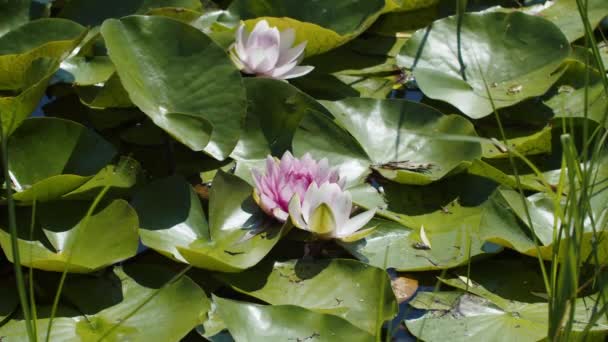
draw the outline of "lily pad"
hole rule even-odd
[[[207,312],[210,306],[209,300],[202,289],[185,275],[172,281],[173,273],[159,267],[135,264],[116,267],[111,271],[97,277],[85,276],[72,276],[68,278],[64,290],[64,298],[78,310],[70,309],[66,306],[60,306],[61,316],[55,318],[49,339],[53,341],[83,340],[88,341],[104,340],[113,341],[140,339],[148,341],[178,341],[197,325],[199,317]],[[1,328],[3,336],[9,340],[28,340],[22,319],[13,319]],[[37,320],[39,340],[44,340],[49,319],[49,307],[39,307]]]
[[[30,232],[32,213],[31,207],[22,207],[17,209],[18,242],[22,265],[44,270],[61,272],[66,268],[71,272],[83,273],[90,272],[126,259],[135,255],[137,250],[139,237],[137,233],[138,221],[136,213],[125,200],[116,200],[99,209],[86,221],[84,217],[91,203],[86,201],[56,201],[38,204],[36,212],[33,233]],[[11,236],[7,230],[7,223],[3,222],[0,231],[0,244],[8,259],[12,261]]]
[[[420,318],[406,320],[406,326],[417,337],[425,341],[443,341],[447,339],[455,341],[483,340],[502,341],[537,341],[547,337],[549,308],[547,303],[527,303],[508,300],[490,292],[482,286],[473,282],[462,275],[461,277],[441,281],[447,284],[468,292],[459,294],[452,292],[422,293],[421,298],[415,297],[411,304],[415,308],[430,310]],[[585,297],[577,300],[575,316],[583,322],[589,321],[589,308],[594,301],[593,297]],[[606,331],[608,327],[604,322],[600,322],[591,329],[596,332]],[[445,304],[442,308],[437,305],[428,305],[437,301]],[[574,331],[583,330],[579,327],[574,327]]]
[[[470,136],[475,134],[472,124],[464,118],[454,115],[446,116],[428,106],[403,100],[388,100],[354,99],[324,103],[336,118],[337,123],[346,129],[352,136],[345,134],[335,135],[325,138],[328,133],[315,131],[316,140],[326,139],[330,141],[343,136],[345,140],[341,145],[354,145],[358,143],[366,153],[359,158],[369,158],[366,165],[388,179],[407,184],[428,184],[462,168],[470,161],[481,156],[481,148],[479,143],[467,141],[450,141],[435,138],[440,135],[455,135]],[[300,146],[300,139],[307,139],[306,148],[314,155],[324,155],[325,145],[304,136],[295,135],[294,148],[298,151],[305,151]],[[361,174],[352,175],[356,178],[363,176],[367,170],[361,169]],[[334,130],[341,129],[337,126]]]
[[[61,71],[64,72],[62,76],[64,81],[81,86],[91,86],[106,82],[115,71],[115,68],[109,57],[105,56],[93,56],[95,57],[81,56],[77,55],[63,61],[61,65]]]
[[[247,78],[243,80],[247,91],[248,105],[246,123],[238,144],[230,156],[237,160],[258,160],[265,159],[268,154],[280,156],[291,147],[293,136],[302,118],[310,111],[325,111],[324,107],[315,100],[288,83],[276,80],[260,78]]]
[[[106,19],[113,18],[119,18],[134,14],[144,14],[153,9],[168,7],[182,8],[192,10],[201,10],[201,2],[197,0],[107,0],[103,2],[90,1],[86,0],[71,0],[65,4],[59,16],[75,21],[83,25],[90,26],[94,26],[101,25]]]
[[[311,112],[304,117],[295,133],[292,144],[295,155],[300,156],[306,153],[310,153],[317,160],[325,158],[331,161],[331,165],[337,167],[341,176],[347,181],[347,186],[357,185],[362,183],[370,172],[369,166],[371,162],[365,152],[354,138],[327,115],[319,112]]]
[[[30,20],[30,0],[26,0],[24,1],[3,1],[0,5],[0,37],[13,29],[26,23]]]
[[[390,281],[386,273],[380,269],[353,260],[343,259],[333,259],[329,260],[293,260],[285,262],[263,263],[244,272],[236,274],[222,274],[217,276],[229,286],[238,291],[262,300],[273,305],[293,305],[305,308],[316,312],[338,316],[371,334],[375,334],[377,330],[377,324],[390,319],[397,314],[396,302],[390,286]],[[380,291],[379,286],[384,280],[384,299],[380,299]],[[382,304],[382,322],[377,321],[380,301]],[[322,294],[317,290],[321,288],[325,289]]]
[[[407,184],[426,184],[435,181],[464,166],[467,162],[481,156],[480,144],[467,141],[450,141],[433,138],[442,135],[450,135],[475,136],[475,131],[472,124],[467,120],[455,115],[446,116],[430,107],[413,102],[397,100],[386,100],[350,99],[326,104],[337,120],[361,145],[371,159],[373,169],[388,179]]]
[[[500,252],[503,248],[493,243],[487,243],[480,233],[485,230],[501,232],[502,226],[497,226],[493,220],[483,220],[489,201],[498,184],[483,178],[462,174],[425,186],[404,185],[393,183],[382,183],[388,208],[378,212],[379,216],[396,222],[382,220],[372,221],[369,225],[378,225],[370,235],[354,243],[340,243],[359,260],[377,267],[383,267],[386,253],[387,267],[392,267],[400,271],[418,271],[450,268],[465,264],[473,257]],[[425,237],[420,236],[423,228]],[[476,189],[475,193],[469,190]]]
[[[601,72],[594,68],[589,67],[589,79],[586,83],[587,66],[583,62],[576,60],[570,60],[567,69],[553,87],[548,98],[543,102],[552,109],[557,120],[561,118],[585,118],[585,107],[587,107],[587,118],[596,122],[608,125],[603,119],[608,114],[608,95],[604,87],[602,80]]]
[[[552,2],[553,4],[537,14],[555,23],[564,33],[570,42],[572,42],[584,36],[585,32],[583,23],[578,11],[577,0],[560,0]],[[587,9],[587,15],[592,29],[598,26],[601,20],[608,15],[608,3],[602,0],[589,0],[585,2]]]
[[[288,28],[294,28],[296,32],[296,43],[307,41],[306,54],[311,55],[318,54],[332,49],[349,41],[367,29],[385,9],[385,0],[337,0],[329,2],[303,2],[295,0],[282,1],[276,0],[270,0],[263,3],[257,3],[246,0],[237,0],[232,2],[228,9],[233,16],[240,17],[250,29],[254,26],[256,22],[263,19],[268,21],[271,26],[276,26],[281,30]]]
[[[12,31],[0,37],[0,90],[4,93],[0,97],[0,107],[2,127],[8,137],[18,126],[26,118],[34,111],[43,95],[48,82],[58,68],[61,61],[84,38],[85,28],[73,22],[61,19],[40,19],[23,25]]]
[[[288,228],[266,217],[251,198],[252,190],[249,185],[237,177],[218,171],[214,179],[210,194],[209,213],[210,220],[207,221],[198,197],[188,183],[178,177],[172,177],[154,182],[136,194],[133,203],[141,220],[140,235],[144,244],[175,260],[202,268],[226,272],[234,272],[244,270],[257,264],[272,248]]]
[[[570,50],[569,42],[557,26],[545,19],[517,12],[510,13],[488,12],[476,14],[465,14],[462,18],[462,26],[459,31],[457,16],[450,17],[436,21],[426,29],[417,31],[404,46],[397,59],[398,65],[412,70],[417,83],[426,96],[447,102],[456,107],[471,118],[481,118],[493,113],[492,102],[497,109],[513,105],[527,98],[543,95],[563,72],[562,62],[568,57]]]
[[[9,170],[14,187],[17,192],[15,196],[17,200],[28,202],[35,198],[40,201],[48,201],[75,190],[89,180],[90,176],[96,174],[112,160],[116,153],[115,148],[96,133],[77,123],[67,120],[52,118],[32,118],[24,121],[11,137],[8,142],[9,162]]]
[[[262,340],[267,341],[283,341],[291,339],[303,341],[313,339],[329,341],[339,339],[357,342],[362,341],[369,342],[374,341],[374,336],[343,319],[332,315],[315,312],[296,306],[291,305],[269,306],[259,305],[219,298],[215,298],[218,308],[218,312],[226,324],[229,331],[236,341]]]
[[[196,151],[204,151],[219,160],[225,159],[236,146],[241,129],[241,120],[245,117],[246,106],[245,92],[239,71],[232,63],[224,50],[203,33],[188,25],[168,18],[158,17],[132,16],[121,20],[109,19],[103,24],[101,31],[106,43],[109,55],[116,67],[118,75],[132,102],[151,118],[155,123],[188,147]]]

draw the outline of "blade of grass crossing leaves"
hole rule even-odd
[[[87,227],[90,218],[105,195],[109,190],[111,186],[108,184],[100,191],[87,211],[77,232],[72,245],[68,247],[68,254],[65,267],[62,273],[57,290],[54,298],[46,334],[45,342],[48,342],[51,335],[53,321],[56,313],[63,288],[67,277],[68,271],[74,251],[78,246],[78,238]],[[130,163],[130,158],[122,158],[116,169],[115,173],[129,172],[130,168],[129,161]]]
[[[376,342],[382,342],[382,326],[384,314],[384,303],[386,279],[386,276],[383,276],[381,281],[380,288],[380,292],[377,315],[376,324],[377,329],[376,336]],[[385,251],[383,265],[383,270],[386,271],[386,267],[388,263],[388,257],[390,245],[388,245]],[[391,337],[392,333],[390,325],[390,320],[387,326],[387,331],[386,335]]]
[[[81,230],[85,230],[88,224],[90,217],[93,213],[99,203],[108,191],[111,186],[107,185],[100,192],[96,197],[94,201],[88,210],[83,220],[82,226],[80,226],[76,236],[72,245],[69,249],[66,265],[62,273],[57,291],[54,298],[50,316],[45,341],[48,342],[51,335],[52,326],[62,292],[68,272],[68,268],[70,264],[71,258],[75,249],[77,245],[78,237],[80,234]]]
[[[512,151],[508,148],[508,158],[516,181],[517,189],[520,195],[527,220],[535,243],[540,268],[548,295],[551,296],[550,285],[546,269],[540,251],[540,243],[537,236],[534,232],[532,220],[525,196],[524,197],[523,189]],[[489,87],[485,78],[479,62],[476,57],[476,66],[478,69],[483,81],[485,90],[492,107],[504,147],[508,145],[507,137],[498,112],[494,103]]]
[[[11,246],[13,257],[13,263],[16,280],[19,299],[25,321],[26,330],[30,341],[36,341],[36,337],[33,330],[30,312],[30,307],[28,301],[22,268],[18,245],[18,239],[16,221],[15,203],[12,194],[9,171],[8,159],[8,136],[4,136],[4,130],[0,128],[0,134],[2,154],[2,159],[4,171],[6,194],[6,198],[8,207],[9,229],[11,237]]]
[[[155,298],[163,289],[181,279],[192,267],[191,265],[188,265],[180,272],[158,289],[155,291],[147,298],[143,301],[124,317],[121,317],[120,321],[114,325],[104,333],[105,334],[96,341],[100,342],[102,341],[118,328],[126,321],[131,317],[135,315],[138,311]]]
[[[37,330],[37,313],[35,296],[34,283],[34,268],[30,266],[28,279],[29,287],[29,301],[31,313],[33,335],[36,340],[38,335]],[[36,213],[37,201],[35,196],[32,205],[32,209],[30,229],[29,234],[30,241],[34,241],[34,232]],[[30,260],[34,259],[33,258],[33,246],[30,246]]]

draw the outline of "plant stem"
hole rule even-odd
[[[13,263],[16,280],[19,299],[25,321],[26,330],[30,341],[36,341],[36,337],[34,334],[31,323],[30,308],[27,296],[23,272],[21,266],[21,260],[18,245],[18,236],[16,220],[15,204],[12,194],[12,190],[9,173],[8,150],[7,138],[4,133],[4,128],[0,126],[0,134],[2,153],[2,157],[5,181],[7,203],[8,205],[9,230],[11,237],[11,251],[13,258]]]

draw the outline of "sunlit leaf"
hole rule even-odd
[[[458,30],[457,20],[455,16],[436,21],[427,29],[417,31],[414,35],[404,46],[397,60],[400,66],[412,69],[418,85],[426,96],[450,103],[472,118],[481,118],[492,113],[492,101],[496,108],[507,107],[528,98],[544,94],[563,72],[562,63],[570,53],[570,46],[565,36],[555,25],[545,19],[517,12],[511,13],[490,12],[479,14],[465,14],[462,19],[462,29]]]
[[[305,308],[316,312],[338,316],[374,335],[377,328],[377,316],[379,301],[383,306],[383,319],[389,319],[396,315],[395,299],[390,288],[390,282],[385,272],[381,270],[353,260],[339,259],[313,261],[295,260],[285,262],[263,263],[245,272],[233,274],[223,274],[218,276],[227,284],[238,291],[257,298],[274,305],[293,305]],[[386,298],[381,301],[379,286],[383,280],[385,285],[384,293]],[[317,290],[324,288],[322,294]],[[378,290],[370,291],[371,287]]]
[[[151,118],[155,123],[188,147],[196,151],[204,151],[219,160],[225,159],[236,145],[241,128],[241,120],[245,115],[245,93],[240,74],[224,51],[203,33],[188,25],[168,18],[158,17],[133,16],[119,20],[112,19],[105,22],[101,30],[107,46],[110,57],[116,66],[118,75],[132,102]]]

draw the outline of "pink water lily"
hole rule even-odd
[[[352,200],[350,192],[344,190],[336,184],[328,183],[324,183],[319,186],[315,183],[311,183],[304,196],[303,201],[300,200],[299,194],[295,194],[289,205],[289,213],[293,223],[298,228],[309,231],[313,233],[322,239],[340,239],[346,241],[352,241],[360,239],[372,231],[372,228],[361,230],[375,215],[375,209],[366,211],[351,218],[350,216],[353,208]]]
[[[317,162],[307,153],[301,159],[295,158],[289,151],[285,152],[280,161],[269,155],[266,160],[266,169],[263,174],[259,170],[253,169],[252,173],[255,184],[254,194],[254,198],[260,207],[268,214],[284,223],[288,218],[289,202],[296,193],[302,200],[311,183],[315,183],[319,184],[328,183],[334,184],[343,189],[344,183],[340,178],[337,170],[330,168],[327,158],[324,158]]]
[[[298,66],[304,56],[304,52],[307,41],[303,42],[296,46],[292,47],[295,41],[295,31],[290,28],[281,32],[275,27],[270,27],[266,20],[260,20],[250,33],[246,30],[244,23],[240,25],[236,33],[236,40],[230,49],[230,54],[232,59],[242,72],[268,78],[279,79],[289,79],[299,77],[309,73],[315,68],[311,66]]]

